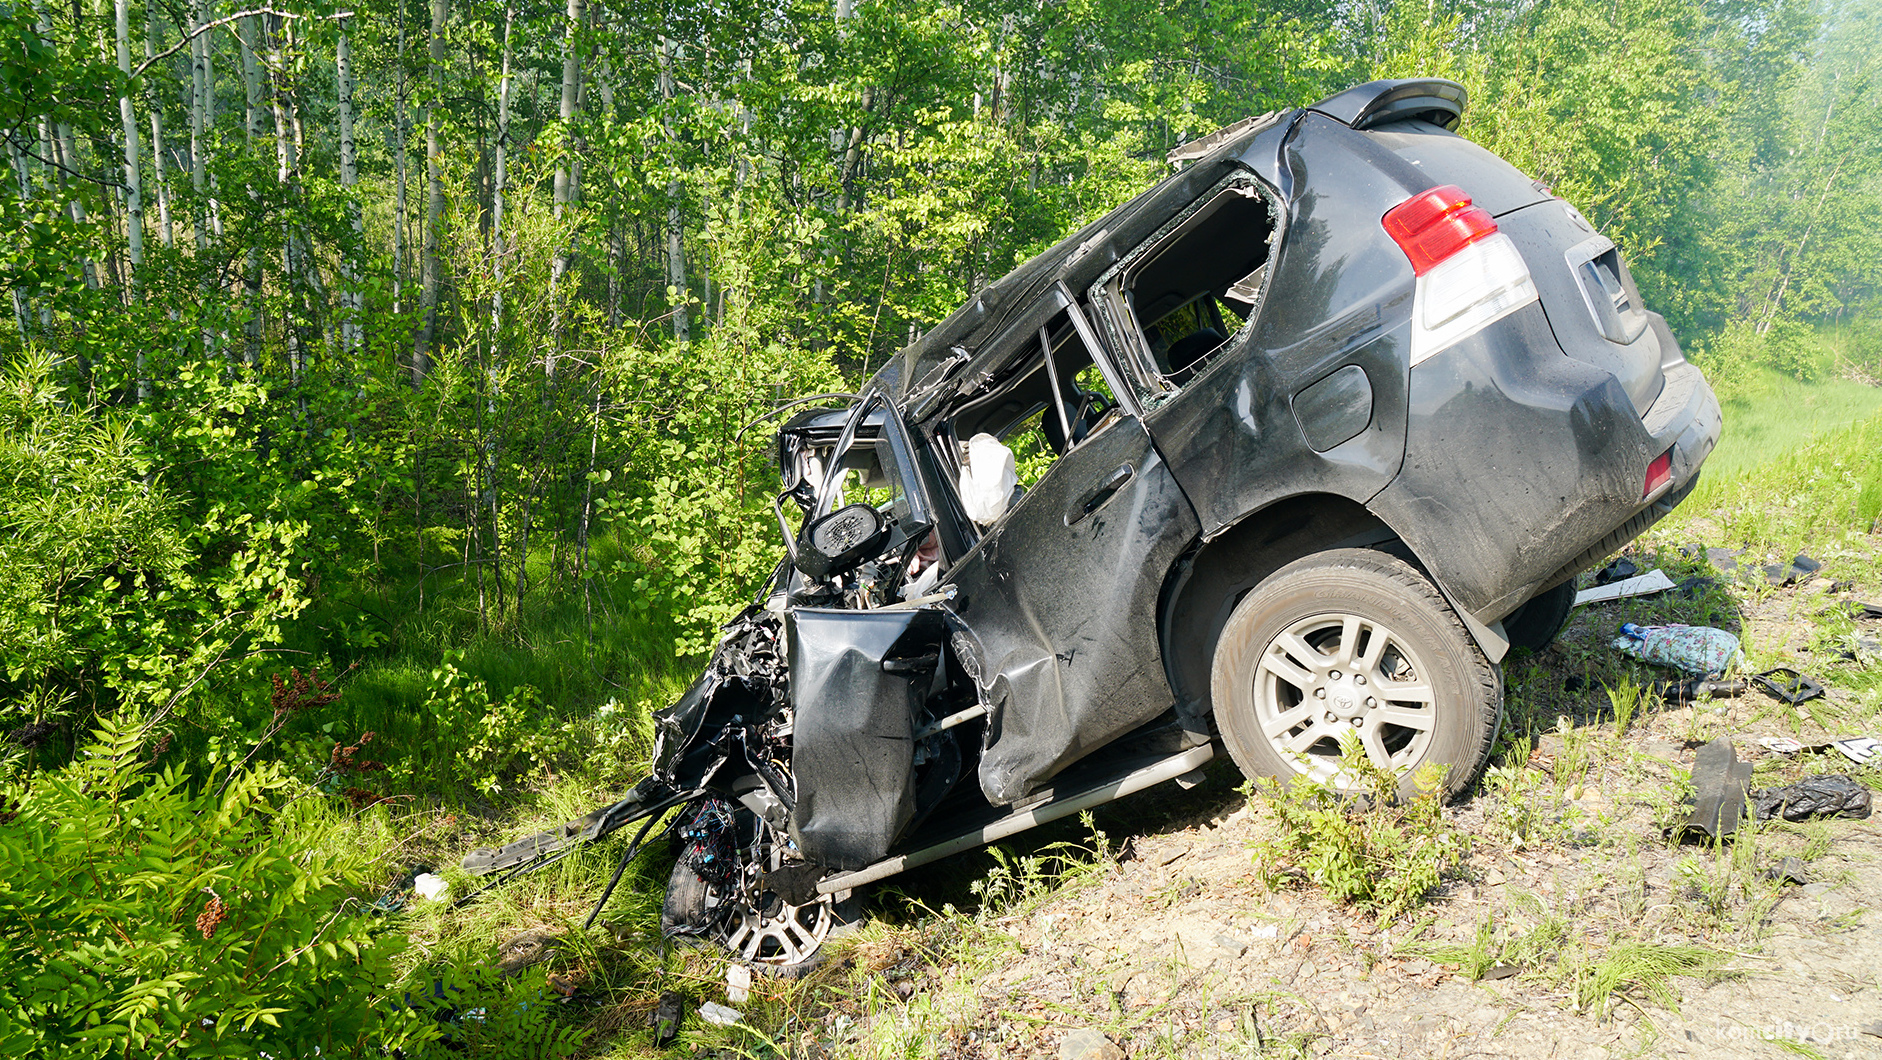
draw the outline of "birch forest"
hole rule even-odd
[[[1622,244],[1645,295],[1725,393],[1767,376],[1882,378],[1882,4],[1874,0],[794,0],[259,0],[22,0],[0,9],[0,281],[9,315],[0,332],[0,876],[0,1055],[276,1055],[418,1055],[437,1029],[394,999],[431,966],[342,900],[387,865],[343,853],[331,829],[389,798],[469,819],[527,807],[559,775],[602,794],[639,776],[650,723],[777,558],[767,426],[744,426],[789,398],[848,390],[985,284],[1168,173],[1167,150],[1246,116],[1303,105],[1367,79],[1427,74],[1460,80],[1471,94],[1462,132],[1546,183]],[[237,945],[218,916],[301,925]]]

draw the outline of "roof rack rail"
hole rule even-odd
[[[1261,115],[1242,119],[1205,136],[1181,144],[1166,155],[1166,160],[1175,168],[1180,168],[1181,163],[1203,158],[1224,144],[1277,118],[1277,112],[1271,111]]]

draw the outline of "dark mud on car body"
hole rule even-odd
[[[886,364],[847,405],[798,410],[777,433],[783,562],[681,702],[658,715],[654,774],[614,807],[466,862],[480,872],[522,867],[683,802],[673,830],[681,849],[663,920],[670,932],[713,937],[753,964],[800,966],[842,920],[849,889],[1189,772],[1226,747],[1247,773],[1341,780],[1340,747],[1355,738],[1377,765],[1410,777],[1434,763],[1446,792],[1463,792],[1484,764],[1501,705],[1502,618],[1538,600],[1514,630],[1539,645],[1560,626],[1552,588],[1646,528],[1689,491],[1720,430],[1717,400],[1640,297],[1617,250],[1570,207],[1500,159],[1452,133],[1465,98],[1449,81],[1364,84],[1307,109],[1249,119],[1171,154],[1180,171],[1002,278]]]

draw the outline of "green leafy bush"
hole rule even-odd
[[[1459,864],[1466,850],[1466,837],[1444,818],[1435,775],[1418,788],[1434,792],[1402,803],[1397,797],[1397,776],[1374,765],[1354,740],[1343,753],[1343,765],[1358,791],[1344,796],[1328,784],[1302,776],[1285,785],[1270,778],[1255,785],[1264,797],[1259,802],[1278,827],[1274,837],[1257,841],[1253,860],[1262,879],[1270,887],[1306,882],[1322,888],[1333,900],[1371,910],[1384,923],[1414,908]]]
[[[209,672],[258,646],[278,642],[282,623],[303,607],[304,597],[289,559],[307,527],[298,521],[231,507],[192,511],[161,476],[133,417],[96,414],[73,403],[54,379],[55,360],[31,348],[12,358],[0,375],[0,704],[8,727],[49,724],[82,709],[103,712],[127,705],[152,710],[176,706]]]

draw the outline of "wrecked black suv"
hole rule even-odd
[[[646,820],[622,864],[662,818],[680,851],[665,900],[665,931],[717,939],[747,963],[791,967],[814,955],[858,886],[1190,773],[1225,749],[1247,775],[1343,780],[1341,747],[1355,740],[1375,764],[1461,792],[1481,770],[1499,723],[1505,650],[1548,643],[1569,612],[1575,575],[1643,531],[1689,492],[1721,429],[1718,402],[1657,315],[1646,309],[1614,244],[1541,184],[1454,133],[1465,93],[1446,80],[1370,82],[1303,109],[1246,120],[1171,153],[1179,172],[1004,277],[892,360],[842,407],[791,407],[775,442],[783,489],[774,505],[786,554],[762,595],[728,627],[706,672],[658,722],[653,774],[618,803],[555,831],[470,856],[472,871],[522,870],[637,819]]]

